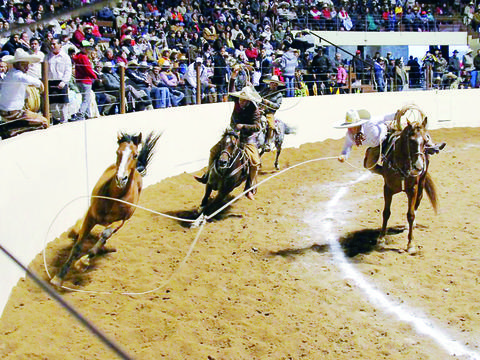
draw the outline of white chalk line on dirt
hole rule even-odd
[[[432,320],[421,314],[403,305],[396,304],[383,293],[377,289],[364,278],[347,259],[333,230],[334,224],[334,220],[342,216],[343,212],[339,205],[341,198],[348,192],[350,185],[363,181],[372,175],[367,173],[341,187],[328,202],[323,218],[318,219],[321,215],[320,213],[316,220],[317,224],[321,224],[322,231],[326,235],[328,243],[334,258],[335,263],[341,270],[344,274],[344,277],[353,280],[358,287],[366,294],[370,302],[384,309],[386,312],[394,314],[400,320],[412,324],[419,333],[429,336],[451,355],[456,356],[465,356],[471,359],[480,359],[480,354],[474,351],[469,349],[461,343],[451,338],[440,329],[434,325]]]

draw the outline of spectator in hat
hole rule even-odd
[[[147,81],[149,85],[150,89],[150,95],[152,99],[152,104],[154,109],[170,107],[171,105],[171,98],[169,89],[167,85],[163,83],[161,75],[160,75],[162,67],[166,66],[167,67],[171,66],[169,60],[165,60],[162,65],[155,62],[151,71],[147,75]]]
[[[451,72],[457,76],[460,76],[460,72],[461,68],[460,63],[460,59],[457,57],[458,51],[454,49],[453,54],[449,59],[448,64],[448,71]]]
[[[311,71],[314,77],[314,81],[317,90],[317,94],[321,94],[322,90],[325,86],[325,83],[328,79],[328,74],[332,72],[334,67],[332,60],[324,53],[324,49],[321,45],[317,49],[317,54],[314,56],[310,65]],[[312,90],[311,94],[314,94],[313,88]]]
[[[97,87],[96,90],[97,101],[101,115],[112,115],[118,112],[120,96],[120,78],[117,72],[114,71],[114,64],[110,61],[105,61],[103,65],[98,81],[95,82]]]
[[[219,47],[218,43],[215,43],[216,50],[213,59],[213,66],[214,64],[213,76],[211,82],[216,86],[217,102],[225,102],[228,100],[227,77],[227,67],[226,58],[228,55],[224,46]]]
[[[147,109],[153,109],[151,95],[151,89],[149,81],[148,83],[147,72],[148,66],[145,64],[141,64],[136,60],[131,60],[127,65],[125,73],[126,77],[127,77],[126,84],[131,86],[136,92],[135,99],[136,97],[137,101],[132,102],[132,108],[136,111],[141,111]],[[142,99],[139,102],[138,99]]]
[[[35,55],[29,54],[22,49],[17,49],[14,55],[10,55],[4,56],[2,60],[8,64],[12,64],[12,68],[7,73],[2,82],[0,93],[0,115],[5,123],[11,124],[3,126],[0,135],[3,138],[13,136],[26,131],[45,128],[49,125],[47,119],[43,116],[30,110],[25,109],[25,101],[27,97],[27,86],[33,86],[39,88],[42,93],[43,89],[43,83],[38,79],[27,74],[30,64],[40,62],[40,58]]]
[[[89,56],[92,50],[92,46],[90,42],[84,39],[81,44],[80,52],[74,55],[73,60],[75,67],[75,77],[77,86],[82,96],[82,102],[80,106],[79,112],[72,117],[71,121],[84,120],[91,117],[92,89],[92,84],[95,79],[97,79],[97,76],[93,69]]]
[[[197,57],[195,61],[190,64],[187,69],[185,76],[185,94],[186,104],[188,105],[197,103],[197,67],[199,73],[201,89],[199,91],[203,94],[206,88],[210,88],[213,86],[209,81],[207,69],[203,63],[203,58]]]
[[[100,115],[105,116],[110,115],[114,113],[114,108],[117,102],[117,96],[112,95],[108,92],[104,82],[105,80],[103,69],[112,67],[111,63],[104,63],[98,62],[95,67],[96,72],[99,74],[97,79],[93,81],[92,88],[94,92],[96,101]]]

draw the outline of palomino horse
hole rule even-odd
[[[289,126],[281,120],[275,117],[275,125],[274,142],[276,150],[275,162],[274,163],[275,169],[279,170],[279,157],[282,150],[283,140],[284,142],[285,135],[291,134],[295,134],[296,132],[294,128]],[[257,146],[259,150],[260,156],[261,156],[266,152],[268,144],[265,143],[267,128],[266,128],[262,131],[258,133],[257,140]]]
[[[79,255],[84,241],[96,224],[106,227],[101,234],[100,238],[88,253],[75,262],[75,269],[82,270],[90,265],[90,260],[103,250],[105,243],[114,233],[118,231],[133,214],[136,207],[129,204],[137,204],[142,188],[142,177],[146,174],[147,168],[153,154],[153,150],[160,135],[155,136],[151,132],[138,151],[142,138],[142,134],[132,135],[120,133],[118,139],[117,159],[115,164],[108,167],[97,182],[92,192],[91,204],[86,214],[76,240],[68,258],[58,273],[51,281],[52,285],[61,286],[66,275],[69,271],[72,263]],[[105,198],[121,199],[123,202],[111,200]]]
[[[416,254],[416,248],[413,239],[413,230],[416,212],[419,206],[423,196],[423,190],[425,190],[430,200],[435,212],[437,212],[437,195],[434,183],[428,172],[429,160],[429,156],[425,150],[426,136],[427,138],[426,128],[427,118],[425,117],[422,123],[412,123],[408,122],[390,149],[386,154],[382,169],[384,181],[384,195],[385,205],[383,213],[383,222],[379,244],[383,245],[388,221],[391,213],[390,209],[393,195],[403,191],[407,194],[408,200],[408,209],[407,213],[408,227],[408,241],[407,250],[409,254]]]
[[[206,207],[212,190],[217,190],[218,192],[215,202],[221,201],[234,189],[240,185],[247,179],[249,168],[248,160],[244,150],[240,147],[239,134],[231,129],[227,129],[224,133],[219,143],[220,150],[211,167],[208,172],[208,178],[205,193],[201,203],[201,212]]]

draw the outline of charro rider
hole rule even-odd
[[[338,158],[339,162],[344,162],[348,157],[354,144],[358,146],[364,145],[368,146],[365,154],[364,167],[374,173],[382,175],[382,165],[379,164],[381,148],[390,130],[393,129],[391,124],[404,114],[408,109],[417,109],[413,106],[406,106],[395,113],[373,117],[370,114],[367,110],[351,110],[347,111],[345,121],[335,126],[337,128],[347,128],[347,132],[345,142],[341,154]],[[445,147],[446,143],[434,144],[429,135],[427,134],[425,147],[428,154],[433,154],[437,153]],[[423,117],[423,113],[418,109],[418,110]]]
[[[2,60],[7,63],[13,66],[7,73],[2,83],[0,94],[0,113],[3,124],[2,135],[7,137],[16,135],[23,132],[37,129],[46,128],[48,123],[47,119],[40,114],[24,109],[25,103],[27,86],[32,85],[39,88],[42,93],[44,89],[43,83],[39,79],[27,74],[30,64],[40,62],[41,58],[36,55],[31,55],[21,48],[17,48],[13,56],[9,55],[4,56]]]
[[[280,81],[278,75],[273,75],[262,80],[268,85],[260,92],[260,96],[263,98],[260,107],[263,112],[267,121],[267,130],[265,139],[266,151],[270,151],[272,149],[274,136],[276,130],[275,127],[275,113],[280,107],[282,103],[283,96],[282,91],[278,89],[280,85],[281,86],[285,86],[284,82]]]
[[[233,111],[231,116],[230,127],[240,132],[240,145],[244,150],[249,162],[249,175],[245,187],[246,190],[255,185],[258,169],[260,165],[260,158],[258,150],[256,146],[256,140],[257,132],[261,130],[261,113],[258,106],[262,99],[252,86],[246,86],[240,91],[228,94],[235,98]],[[196,180],[202,183],[207,183],[208,179],[208,175],[214,161],[220,150],[220,143],[217,143],[210,151],[209,163],[207,172],[201,177],[194,176]],[[256,188],[246,193],[246,197],[253,201],[256,192]]]

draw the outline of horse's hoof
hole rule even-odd
[[[63,283],[63,281],[64,280],[60,279],[57,275],[53,277],[50,281],[50,283],[56,287],[61,287]]]
[[[417,250],[415,246],[412,246],[407,248],[407,253],[410,255],[415,255],[417,254]]]
[[[90,259],[88,255],[85,255],[75,262],[74,266],[76,270],[81,271],[85,271],[88,266],[90,266]]]
[[[386,244],[386,241],[384,237],[377,239],[377,244],[376,242],[377,247],[382,248],[384,248]]]

